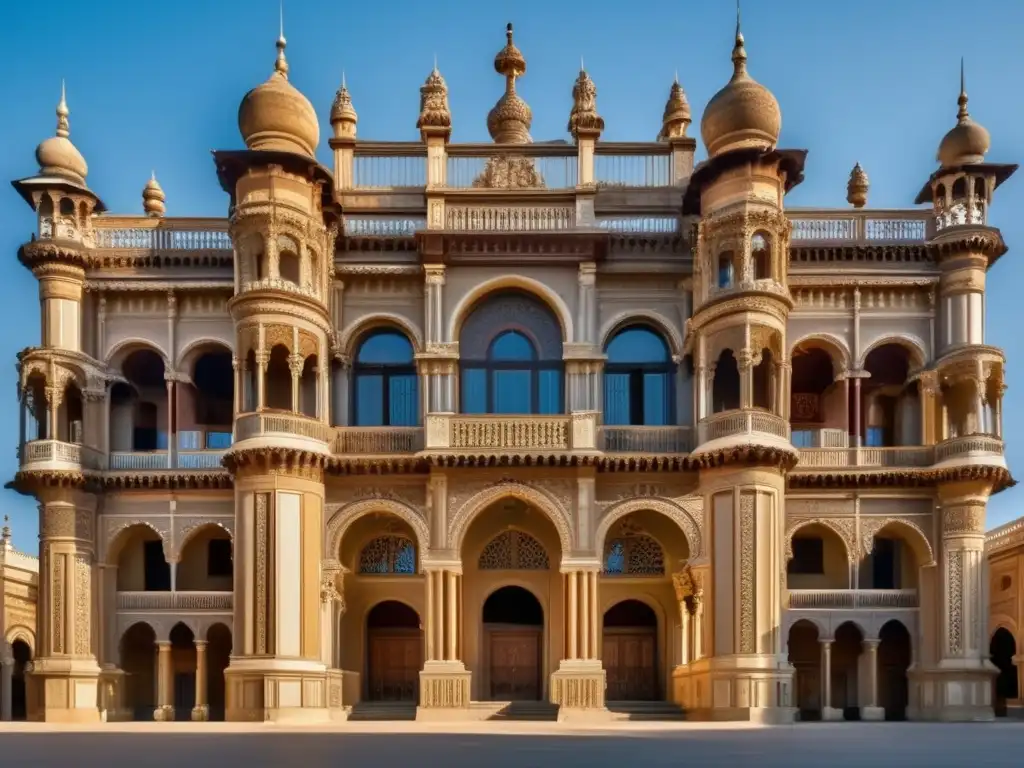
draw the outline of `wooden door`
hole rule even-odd
[[[497,701],[535,701],[540,699],[541,693],[540,677],[541,641],[542,634],[539,629],[525,630],[490,630],[489,636],[490,680],[490,699]]]
[[[418,691],[419,673],[422,667],[422,639],[420,631],[370,630],[369,635],[369,654],[367,692],[367,699],[373,701],[391,701],[418,702]]]
[[[658,699],[658,694],[655,634],[653,630],[637,629],[613,630],[605,630],[602,658],[606,673],[607,684],[606,699],[610,701],[648,701]]]

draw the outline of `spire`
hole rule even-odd
[[[285,54],[285,50],[287,43],[284,33],[283,14],[283,0],[280,0],[279,36],[276,42],[277,54],[275,65],[275,71],[287,79],[289,67]]]
[[[56,109],[57,121],[56,136],[68,138],[70,134],[69,122],[68,118],[70,113],[66,100],[66,93],[65,82],[62,78],[61,87],[61,97]]]
[[[960,91],[958,99],[958,105],[959,109],[957,114],[958,122],[962,123],[970,117],[967,109],[968,99],[965,86],[964,58],[961,56],[960,69]]]
[[[151,217],[162,217],[165,213],[166,209],[165,204],[166,196],[155,176],[155,171],[153,171],[150,179],[145,186],[142,192],[143,206],[144,212]]]
[[[733,80],[747,76],[746,67],[747,56],[744,45],[744,38],[741,29],[741,23],[740,0],[737,0],[736,9],[736,26],[734,46],[732,56],[732,60],[734,64],[734,69]]]
[[[446,140],[450,137],[451,129],[451,114],[448,102],[448,92],[446,83],[438,68],[435,55],[434,67],[420,89],[420,110],[416,125],[425,141],[428,135],[442,135]]]
[[[866,205],[868,200],[869,182],[868,176],[860,164],[857,161],[851,171],[847,186],[847,200],[854,208],[862,208]]]
[[[351,96],[347,87],[345,72],[342,71],[341,86],[336,93],[330,115],[330,121],[334,129],[336,138],[355,138],[356,128],[358,118],[353,106]]]
[[[506,87],[505,92],[488,115],[488,129],[493,139],[499,143],[528,143],[532,140],[529,135],[529,128],[532,121],[532,113],[528,106],[517,94],[515,88],[515,80],[526,73],[526,59],[513,42],[513,26],[510,22],[506,28],[507,43],[497,54],[494,61],[494,69],[506,78]]]
[[[662,128],[658,136],[658,140],[665,140],[685,137],[687,129],[691,121],[691,112],[685,92],[679,81],[678,72],[676,72],[663,113]]]
[[[583,61],[581,56],[581,69],[572,89],[573,103],[569,118],[568,129],[575,139],[579,140],[580,136],[597,139],[604,128],[604,120],[599,116],[596,106],[596,87],[583,66]]]

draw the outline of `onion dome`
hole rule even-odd
[[[319,127],[315,111],[308,99],[288,81],[288,65],[285,55],[286,42],[282,31],[276,43],[278,52],[274,72],[269,79],[246,94],[239,107],[238,122],[243,139],[250,150],[265,151],[281,151],[313,156],[319,141]]]
[[[450,136],[452,122],[448,99],[448,91],[446,83],[435,62],[435,66],[420,89],[420,108],[416,126],[424,137],[429,133],[443,133]]]
[[[354,138],[356,134],[356,127],[358,120],[357,114],[353,107],[352,100],[345,81],[345,77],[343,72],[341,86],[337,92],[330,113],[330,122],[333,128],[335,137],[340,138]]]
[[[847,186],[847,201],[856,208],[862,208],[867,204],[869,187],[869,180],[866,173],[857,161],[851,171]]]
[[[690,107],[685,92],[679,82],[677,75],[671,87],[670,92],[663,114],[661,131],[658,136],[659,140],[665,140],[685,137],[687,129],[692,120]]]
[[[733,57],[734,73],[728,84],[717,93],[706,106],[701,123],[702,138],[711,158],[732,150],[755,149],[768,150],[774,148],[777,143],[781,127],[781,112],[777,101],[770,91],[749,76],[746,65],[747,59],[738,13]]]
[[[963,65],[961,60],[961,88],[958,100],[957,124],[944,136],[939,146],[937,158],[942,166],[949,167],[968,164],[981,163],[990,146],[990,135],[985,128],[971,119],[967,109],[968,99],[965,88]]]
[[[605,125],[604,120],[599,115],[596,108],[596,100],[597,90],[594,83],[584,68],[581,59],[581,69],[572,89],[573,102],[568,124],[568,131],[577,139],[582,135],[597,138],[604,129]]]
[[[513,28],[510,22],[506,29],[507,42],[504,48],[496,55],[494,63],[495,70],[506,78],[506,88],[505,92],[488,114],[487,123],[489,133],[496,143],[528,143],[532,141],[529,131],[532,121],[532,113],[528,105],[515,93],[515,79],[526,73],[526,59],[513,42]]]
[[[57,125],[55,136],[46,139],[36,148],[36,158],[40,168],[40,175],[50,175],[62,177],[85,187],[88,166],[82,155],[70,140],[69,115],[64,85],[62,81],[61,97],[56,109]]]
[[[162,217],[165,213],[166,209],[165,204],[166,196],[160,185],[156,179],[154,172],[142,191],[143,205],[144,212],[149,216],[154,217]]]

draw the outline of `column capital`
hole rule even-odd
[[[197,651],[205,651],[208,645],[208,641],[204,640],[195,640],[194,645]]]
[[[880,640],[876,639],[866,639],[862,641],[862,647],[866,650],[872,652],[876,651],[880,644]]]
[[[170,651],[172,644],[170,640],[158,640],[154,642],[157,647],[158,651]]]
[[[822,648],[826,650],[830,650],[831,646],[834,642],[834,638],[820,638],[819,643],[822,647]]]

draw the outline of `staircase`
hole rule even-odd
[[[686,715],[683,709],[675,703],[662,701],[620,701],[618,702],[608,702],[607,707],[612,716],[612,721],[686,721]]]
[[[535,701],[514,701],[512,702],[486,702],[474,703],[473,706],[486,707],[493,710],[492,714],[485,719],[494,721],[528,721],[557,722],[558,706],[549,702]]]
[[[384,721],[412,721],[416,719],[417,706],[415,702],[361,702],[353,705],[348,716],[348,720],[353,722]]]

